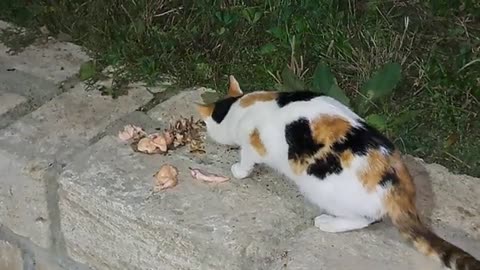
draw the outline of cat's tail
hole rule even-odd
[[[419,217],[415,204],[415,190],[412,178],[404,164],[400,159],[399,155],[395,155],[392,159],[391,165],[395,172],[398,181],[391,188],[385,199],[385,204],[389,215],[393,223],[407,240],[411,241],[416,249],[421,253],[427,256],[438,260],[446,267],[450,269],[461,270],[480,270],[480,262],[467,252],[439,237],[422,223]]]

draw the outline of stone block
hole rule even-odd
[[[0,43],[0,62],[10,68],[22,71],[51,81],[55,83],[59,83],[77,74],[82,63],[91,59],[81,47],[72,43],[64,42],[60,42],[49,37],[48,40],[39,39],[33,44],[25,48],[21,51],[15,54],[10,54],[7,47]]]
[[[60,208],[62,229],[68,252],[74,259],[97,269],[213,269],[266,269],[281,253],[278,247],[282,241],[308,225],[313,217],[313,209],[305,203],[292,184],[264,168],[258,168],[253,179],[235,180],[219,184],[208,184],[191,179],[188,167],[199,167],[222,174],[230,175],[230,166],[237,158],[236,151],[217,146],[207,141],[207,154],[190,154],[185,147],[165,156],[134,153],[130,147],[121,143],[114,136],[107,136],[77,156],[60,177]],[[169,120],[182,116],[195,115],[191,103],[202,99],[200,95],[204,89],[183,92],[157,106],[149,114],[165,126]],[[153,175],[166,162],[179,168],[179,184],[175,188],[152,195]]]
[[[191,179],[188,168],[197,166],[213,172],[229,175],[229,166],[236,157],[233,152],[229,154],[224,148],[211,145],[207,147],[208,155],[189,155],[184,148],[166,156],[160,155],[151,156],[132,152],[129,146],[121,145],[116,138],[107,136],[77,156],[60,177],[60,204],[62,228],[69,254],[76,260],[99,269],[266,269],[281,254],[278,245],[311,222],[313,215],[293,186],[277,175],[259,168],[254,179],[234,180],[219,184],[208,184]],[[165,163],[173,164],[180,171],[178,187],[151,195],[153,175]]]
[[[23,263],[21,250],[17,247],[16,247],[5,241],[1,240],[0,241],[0,269],[5,270],[23,270]]]
[[[165,101],[161,103],[149,111],[148,114],[152,119],[163,122],[167,122],[172,119],[181,115],[181,116],[188,117],[193,116],[197,118],[197,113],[195,110],[194,102],[202,102],[201,94],[207,90],[204,88],[196,88],[194,89],[185,90]]]
[[[52,82],[42,79],[18,70],[10,70],[4,63],[0,63],[0,93],[4,93],[11,97],[0,97],[0,104],[4,103],[3,99],[11,100],[13,95],[18,103],[14,106],[10,105],[8,109],[1,112],[2,105],[0,105],[0,129],[12,123],[17,119],[34,110],[50,100],[54,97],[62,92],[62,90]],[[9,102],[7,104],[13,104],[15,103]]]
[[[2,223],[12,229],[15,233],[29,238],[36,244],[45,248],[49,248],[51,235],[49,230],[52,214],[47,207],[47,201],[56,195],[55,177],[50,174],[55,172],[55,166],[61,167],[68,162],[70,157],[88,146],[95,137],[107,127],[110,123],[131,112],[149,101],[153,97],[147,91],[132,89],[129,95],[115,99],[103,96],[97,92],[86,92],[81,84],[75,88],[61,95],[42,106],[37,110],[22,118],[6,128],[0,131],[0,183],[0,219]]]
[[[8,112],[24,102],[26,102],[26,98],[22,96],[17,94],[0,91],[0,118],[4,114]]]

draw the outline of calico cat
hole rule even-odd
[[[256,164],[262,163],[278,171],[294,181],[306,198],[326,212],[316,217],[313,223],[322,231],[334,233],[344,232],[364,228],[388,215],[404,237],[410,240],[418,251],[430,257],[436,258],[449,269],[480,270],[480,262],[458,247],[440,238],[421,222],[415,204],[416,191],[412,178],[394,145],[384,136],[347,107],[334,99],[307,91],[299,92],[285,92],[259,91],[243,94],[238,83],[234,77],[230,75],[230,83],[227,97],[211,104],[197,104],[197,109],[206,125],[208,135],[215,141],[221,144],[240,146],[240,161],[232,165],[231,172],[235,178],[244,178],[249,176]]]

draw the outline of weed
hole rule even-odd
[[[40,36],[38,31],[30,29],[25,30],[17,28],[8,28],[0,31],[0,41],[4,44],[9,48],[8,53],[12,54],[16,54],[22,51],[27,47],[33,43],[34,43],[36,39]]]

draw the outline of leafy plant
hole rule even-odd
[[[373,126],[382,131],[386,130],[389,126],[395,122],[386,115],[378,113],[369,113],[372,107],[377,107],[376,103],[390,96],[397,85],[401,78],[401,66],[396,63],[389,63],[384,65],[381,69],[374,73],[372,77],[364,83],[360,89],[357,97],[353,102],[339,86],[335,77],[328,66],[324,63],[319,63],[316,68],[311,79],[312,83],[309,89],[315,92],[329,96],[337,100],[347,106],[351,106],[356,111],[360,114],[365,116],[365,120]],[[291,69],[287,67],[281,72],[281,83],[280,90],[299,91],[307,89],[303,80]]]

